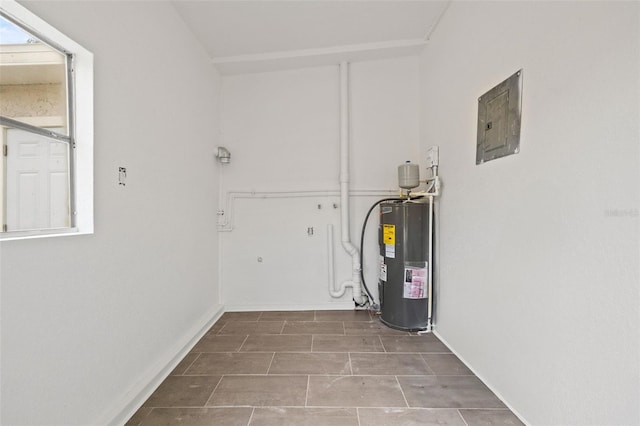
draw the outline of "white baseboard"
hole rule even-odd
[[[315,304],[291,304],[287,303],[281,304],[251,304],[243,305],[237,304],[225,305],[225,311],[229,312],[252,311],[288,311],[323,310],[354,310],[354,303],[350,301],[348,302],[331,302]]]
[[[186,332],[183,337],[168,349],[163,357],[156,363],[147,369],[138,381],[132,385],[128,391],[123,393],[122,397],[115,401],[94,424],[107,425],[124,425],[128,420],[149,397],[160,384],[173,370],[200,339],[223,314],[225,308],[221,305],[217,305],[203,315],[196,325]]]
[[[531,425],[524,418],[524,417],[517,412],[499,392],[495,390],[493,386],[473,368],[471,364],[468,362],[454,349],[451,346],[447,341],[441,334],[434,330],[433,334],[437,336],[440,341],[452,351],[461,361],[466,366],[504,403],[511,411],[514,415],[520,419],[525,425]]]

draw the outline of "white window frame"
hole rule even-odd
[[[73,208],[71,222],[73,227],[64,229],[4,232],[0,233],[0,241],[16,240],[47,237],[92,234],[94,230],[94,216],[93,193],[94,182],[93,171],[93,54],[40,18],[13,0],[1,0],[0,9],[14,21],[67,53],[73,55],[72,72],[74,77],[70,82],[70,94],[73,98],[73,108],[70,112],[69,122],[73,129],[73,139],[70,149],[70,169],[70,175],[74,177],[71,182],[70,194]]]

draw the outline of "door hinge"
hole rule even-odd
[[[3,145],[3,156],[6,157],[8,156],[8,145]]]
[[[8,232],[8,229],[7,224],[3,224],[2,228],[2,232]]]

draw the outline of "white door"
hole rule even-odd
[[[8,231],[62,228],[70,226],[68,144],[18,129],[7,129],[6,142],[8,147],[7,160],[7,179],[6,222]]]

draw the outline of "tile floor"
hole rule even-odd
[[[297,426],[370,426],[457,425],[464,426],[487,425],[518,425],[522,424],[489,389],[432,334],[419,335],[388,329],[366,311],[298,311],[294,312],[243,312],[225,313],[128,422],[126,426],[171,425]]]

